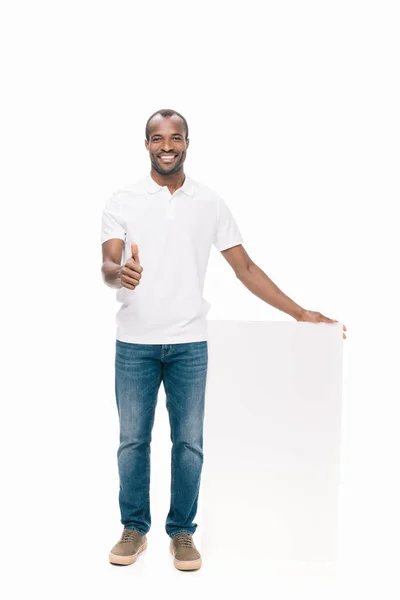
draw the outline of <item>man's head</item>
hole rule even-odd
[[[188,130],[188,126],[185,118],[179,113],[171,109],[161,109],[150,116],[146,124],[146,138],[145,142],[146,148],[149,152],[152,167],[159,173],[163,175],[174,173],[182,169],[186,156],[186,151],[189,145]]]

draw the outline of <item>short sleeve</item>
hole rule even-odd
[[[226,202],[220,197],[218,198],[217,224],[215,237],[213,243],[217,250],[221,251],[242,243],[243,243],[243,239],[241,233],[232,213]]]
[[[126,233],[121,213],[121,208],[116,194],[113,194],[107,201],[102,212],[101,233],[101,243],[113,238],[117,238],[125,241]]]

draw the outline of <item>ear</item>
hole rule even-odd
[[[187,138],[186,143],[186,148],[190,147],[189,146],[190,141],[189,138]]]
[[[145,146],[148,151],[149,151],[149,143],[147,139],[145,139]]]

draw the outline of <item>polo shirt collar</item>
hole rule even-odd
[[[151,174],[148,174],[144,180],[144,186],[147,192],[152,194],[157,192],[164,188],[161,186],[151,177]],[[185,173],[185,179],[183,184],[180,189],[186,194],[192,196],[194,193],[194,184],[192,179]]]

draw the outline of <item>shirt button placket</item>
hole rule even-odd
[[[174,197],[173,195],[168,198],[167,211],[167,215],[169,219],[174,219],[175,199],[175,195]]]

